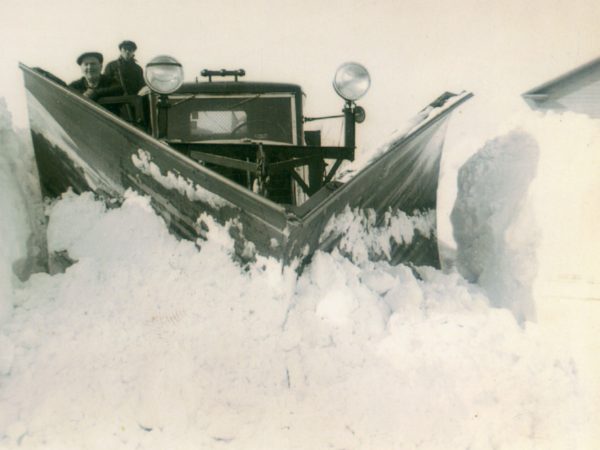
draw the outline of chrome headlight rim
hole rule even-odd
[[[364,96],[369,90],[371,83],[370,75],[367,69],[361,64],[356,62],[351,61],[343,63],[339,66],[335,73],[333,81],[333,86],[336,93],[346,101],[355,102]]]
[[[182,86],[184,78],[183,67],[179,61],[173,57],[168,55],[158,55],[151,60],[146,66],[144,73],[144,78],[149,88],[153,91],[160,94],[171,94]]]

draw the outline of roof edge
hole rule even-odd
[[[544,95],[547,99],[548,95],[540,92],[545,90],[552,86],[561,82],[568,78],[579,73],[590,69],[597,65],[600,65],[600,57],[593,60],[583,64],[567,72],[540,85],[521,94],[523,98],[524,97],[532,99],[541,100],[545,99],[545,98],[540,97]]]

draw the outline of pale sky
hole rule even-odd
[[[204,68],[245,68],[248,80],[289,81],[302,85],[306,94],[306,115],[336,114],[343,105],[330,86],[334,71],[343,62],[353,60],[364,64],[372,74],[372,89],[360,103],[368,110],[362,134],[368,138],[376,134],[372,127],[392,128],[394,119],[409,116],[445,90],[470,90],[481,96],[502,99],[506,92],[518,94],[600,55],[600,3],[596,0],[514,0],[496,1],[474,0],[407,0],[306,0],[298,1],[236,0],[204,1],[108,0],[82,1],[2,0],[0,23],[1,56],[0,95],[6,98],[17,125],[26,121],[21,75],[16,62],[41,67],[70,82],[80,76],[75,60],[82,51],[98,50],[109,60],[118,56],[117,44],[125,38],[138,43],[137,57],[142,66],[157,54],[170,54],[182,61],[187,79],[193,79]]]

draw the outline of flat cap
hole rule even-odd
[[[125,40],[121,42],[118,47],[120,49],[124,48],[129,49],[134,51],[137,50],[137,46],[135,43],[135,42],[129,40]]]
[[[84,52],[76,60],[78,65],[82,65],[81,64],[84,58],[89,57],[94,57],[98,59],[101,65],[103,62],[103,56],[101,53],[97,52]]]

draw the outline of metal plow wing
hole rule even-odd
[[[472,95],[467,93],[454,97],[410,132],[392,143],[387,150],[358,173],[348,183],[330,182],[300,206],[277,204],[214,172],[102,108],[95,103],[75,94],[56,82],[21,64],[27,91],[31,130],[41,184],[45,194],[58,195],[70,187],[77,192],[88,190],[118,198],[129,188],[151,197],[154,208],[165,220],[174,233],[184,238],[195,239],[205,234],[199,217],[206,212],[222,224],[228,223],[236,240],[238,253],[246,256],[249,248],[287,263],[305,260],[318,249],[329,250],[337,244],[344,233],[344,218],[348,211],[369,215],[369,226],[388,231],[388,242],[372,255],[377,258],[384,257],[393,263],[407,262],[439,266],[435,225],[436,192],[446,123],[452,111]],[[406,228],[408,223],[412,223],[413,237],[391,231]]]
[[[367,240],[374,239],[374,247],[369,250],[369,257],[376,259],[386,259],[393,264],[408,262],[418,265],[428,265],[436,267],[440,266],[436,232],[436,204],[440,164],[447,123],[452,111],[471,97],[471,93],[464,93],[453,99],[408,133],[390,144],[388,149],[360,171],[348,182],[338,187],[327,186],[296,210],[299,220],[292,226],[289,240],[288,257],[309,253],[317,249],[330,250],[342,240],[349,227],[348,220],[362,221],[365,227],[372,232],[371,236],[363,236]]]

